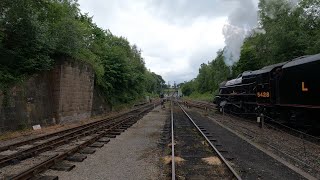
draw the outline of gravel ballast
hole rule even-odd
[[[205,139],[199,133],[195,126],[191,122],[179,107],[175,107],[173,117],[174,115],[174,124],[175,158],[180,158],[184,161],[176,162],[176,175],[177,179],[234,179],[233,174],[229,171],[227,167],[219,158],[216,152],[214,152],[212,148],[205,143]]]
[[[109,180],[118,179],[158,179],[162,176],[162,171],[160,168],[160,152],[157,146],[160,136],[160,132],[163,127],[166,118],[168,118],[168,111],[159,109],[161,108],[159,107],[150,112],[135,124],[120,135],[113,139],[101,148],[97,148],[94,154],[90,155],[82,162],[77,163],[75,162],[67,162],[77,166],[70,172],[47,170],[44,175],[59,176],[60,180],[67,179],[75,179],[79,180],[96,179],[111,179]]]

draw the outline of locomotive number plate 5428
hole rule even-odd
[[[269,98],[270,97],[270,93],[268,92],[257,92],[257,97]]]

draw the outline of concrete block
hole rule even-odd
[[[92,148],[88,147],[85,148],[81,150],[80,151],[81,154],[91,154],[95,153],[96,150]]]
[[[59,179],[58,176],[41,176],[34,178],[34,180],[58,180]]]
[[[86,155],[80,154],[77,154],[70,156],[66,158],[66,160],[74,162],[80,162],[84,161],[87,157]]]
[[[111,131],[113,132],[108,132],[108,134],[113,135],[120,135],[122,133],[118,131]]]
[[[50,169],[60,171],[68,171],[72,170],[75,166],[76,165],[69,164],[62,162],[60,163],[58,163],[51,167],[50,168]]]
[[[90,145],[89,146],[89,147],[100,148],[104,146],[104,143],[94,142],[96,143],[94,143]]]
[[[110,138],[104,137],[100,139],[99,138],[98,142],[107,143],[110,141]]]
[[[105,135],[105,137],[110,138],[115,138],[116,136],[117,135],[113,135],[107,134],[109,135]]]

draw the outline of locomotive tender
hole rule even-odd
[[[290,61],[264,67],[261,69],[253,71],[247,71],[240,74],[237,78],[220,84],[220,89],[214,100],[218,107],[234,112],[242,114],[263,114],[274,119],[297,124],[319,125],[320,124],[316,117],[317,113],[320,113],[320,54],[305,56],[294,59]]]

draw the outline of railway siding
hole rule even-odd
[[[75,165],[61,164],[64,159],[71,161],[83,161],[87,157],[83,155],[77,153],[90,154],[88,147],[93,148],[100,148],[104,146],[104,144],[109,142],[109,138],[113,138],[117,135],[119,135],[135,123],[147,112],[154,108],[154,104],[151,104],[128,112],[120,115],[116,115],[113,119],[107,119],[83,125],[72,129],[51,134],[38,138],[28,140],[24,143],[18,143],[10,145],[7,148],[3,146],[3,150],[14,148],[18,149],[25,146],[28,146],[10,155],[9,154],[1,158],[1,163],[2,167],[0,170],[0,176],[12,179],[29,179],[50,168],[58,170],[71,170]]]
[[[177,103],[173,103],[171,111],[171,121],[167,121],[162,132],[161,145],[163,148],[164,163],[168,165],[165,168],[167,177],[173,179],[241,179],[224,158],[215,148],[210,145],[211,143],[208,138],[209,134],[203,133],[202,129],[197,126],[181,107],[179,107]],[[168,164],[172,164],[169,168]]]
[[[230,157],[229,161],[238,172],[243,179],[306,179],[300,175],[281,163],[266,154],[232,133],[215,123],[208,118],[203,116],[197,112],[193,110],[188,110],[188,112],[193,118],[196,123],[207,131],[211,133],[217,145],[223,145],[224,154]]]
[[[154,179],[163,179],[162,174],[162,170],[160,167],[160,152],[158,148],[158,141],[160,137],[160,131],[164,124],[165,120],[169,118],[168,112],[157,107],[141,119],[130,128],[115,138],[111,139],[109,143],[96,151],[93,155],[89,155],[83,162],[71,162],[77,166],[71,172],[49,170],[44,174],[47,176],[53,176],[58,175],[60,180],[75,179],[83,180],[88,179]]]
[[[294,128],[269,119],[264,124],[263,128],[252,119],[240,118],[240,117],[225,113],[225,116],[218,113],[213,113],[208,109],[214,112],[217,110],[212,103],[193,101],[188,101],[187,103],[188,107],[195,107],[202,112],[205,106],[206,108],[206,115],[210,114],[211,120],[217,123],[256,147],[293,170],[310,179],[316,177],[320,180],[320,154],[319,137],[313,136]],[[214,107],[210,109],[207,107]]]

